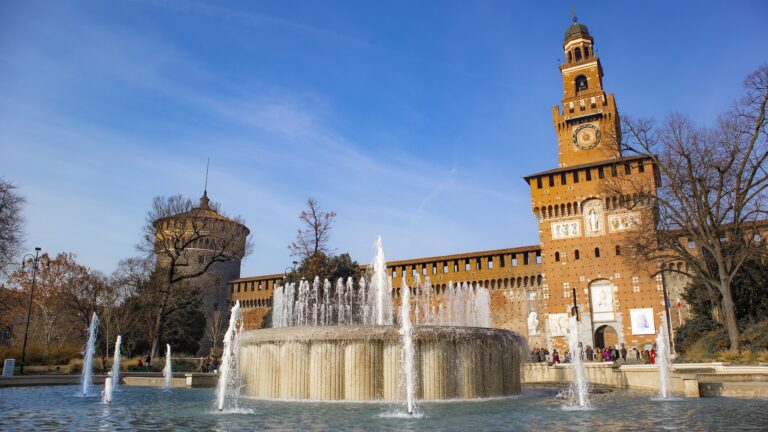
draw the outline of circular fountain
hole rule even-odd
[[[401,298],[395,300],[379,238],[370,278],[362,278],[356,286],[352,280],[339,280],[334,288],[328,280],[321,284],[319,279],[279,287],[275,290],[273,302],[273,328],[243,332],[238,337],[238,370],[243,382],[242,391],[249,396],[273,399],[298,400],[394,401],[407,399],[410,414],[414,399],[428,400],[469,399],[508,396],[521,392],[520,365],[524,341],[520,335],[508,330],[490,328],[490,297],[486,288],[465,284],[450,285],[446,291],[435,291],[427,279],[423,284],[417,276],[415,286],[410,289],[403,281]],[[399,302],[400,327],[395,325],[394,303]]]
[[[396,326],[360,325],[324,327],[298,327],[245,331],[240,340],[240,368],[245,382],[244,393],[250,396],[265,398],[305,400],[402,400],[404,380],[402,357],[402,338]],[[507,396],[520,393],[520,337],[513,332],[499,329],[445,326],[415,326],[413,334],[415,358],[416,398],[424,400],[467,399]]]

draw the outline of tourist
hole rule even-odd
[[[612,361],[618,361],[620,357],[620,353],[617,347],[613,345],[611,353]]]
[[[219,362],[218,357],[214,357],[213,360],[211,367],[211,372],[217,373],[219,365]]]
[[[137,367],[142,368],[143,368],[144,365],[141,358],[139,358],[137,363]]]
[[[612,362],[611,353],[610,349],[607,348],[603,350],[604,362]]]
[[[101,357],[102,373],[106,373],[107,369],[107,360],[105,355],[103,353]]]
[[[636,347],[631,348],[633,349],[635,356],[636,361],[640,362],[640,352]]]
[[[145,359],[145,363],[147,367],[150,367],[151,365],[151,358],[150,354],[147,354]]]
[[[623,362],[626,363],[627,361],[627,350],[625,346],[623,345],[622,344],[621,353],[621,357]]]
[[[586,352],[587,360],[589,361],[593,361],[594,357],[594,352],[591,346],[587,346]]]
[[[652,347],[650,351],[650,360],[651,364],[655,364],[656,356],[656,354],[655,347]]]
[[[557,364],[560,363],[559,356],[559,355],[556,349],[553,349],[552,356],[552,362],[553,364]]]
[[[568,350],[565,352],[564,359],[564,363],[570,363],[571,361],[571,356],[569,351]]]

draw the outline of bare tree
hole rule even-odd
[[[765,229],[766,204],[768,141],[766,106],[768,99],[768,66],[762,66],[745,80],[746,95],[711,128],[698,127],[682,116],[672,116],[658,128],[649,120],[623,119],[623,151],[650,159],[657,175],[656,181],[645,181],[630,177],[615,177],[608,187],[628,202],[651,202],[656,212],[655,219],[642,221],[640,229],[636,229],[628,242],[635,255],[646,261],[655,263],[664,271],[672,271],[698,277],[707,288],[715,303],[719,303],[732,350],[738,350],[739,332],[732,291],[732,283],[747,259],[766,254],[765,241],[761,241],[761,231]],[[687,266],[681,269],[669,264],[682,260]]]
[[[240,218],[229,219],[216,212],[217,205],[210,205],[206,196],[201,199],[200,206],[195,208],[193,201],[178,195],[167,197],[156,197],[147,215],[143,238],[138,247],[152,257],[156,258],[157,296],[156,308],[153,320],[151,355],[156,358],[159,341],[163,334],[164,326],[169,317],[186,305],[184,295],[185,283],[204,275],[217,263],[243,258],[251,248],[247,240],[248,231]]]
[[[25,198],[18,193],[16,185],[0,177],[0,275],[7,275],[10,266],[18,255],[23,243],[23,231],[24,219],[22,215],[22,207],[25,202]]]
[[[208,319],[206,325],[206,334],[209,338],[211,342],[212,352],[216,352],[217,345],[220,340],[223,340],[224,330],[224,323],[225,317],[221,310],[217,308]]]
[[[327,255],[331,252],[328,247],[328,242],[333,220],[336,216],[336,212],[323,212],[314,198],[307,199],[307,210],[302,211],[298,218],[304,227],[298,229],[296,241],[291,243],[289,247],[293,256],[297,256],[303,261],[322,253]]]

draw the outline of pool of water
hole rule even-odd
[[[562,408],[563,402],[555,397],[558,390],[553,388],[526,389],[519,398],[467,402],[425,403],[419,404],[424,416],[413,419],[397,415],[402,406],[376,403],[302,403],[241,399],[237,410],[220,413],[214,409],[212,389],[163,389],[139,387],[122,387],[115,393],[112,405],[103,405],[98,397],[77,397],[78,386],[0,388],[0,430],[290,430],[452,430],[475,431],[501,430],[590,431],[639,430],[683,430],[687,431],[722,430],[746,431],[768,429],[768,400],[720,398],[685,399],[666,402],[653,400],[656,394],[622,390],[592,395],[593,409],[588,411],[569,411]]]

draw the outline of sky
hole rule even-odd
[[[662,119],[672,113],[681,113],[709,125],[741,95],[743,77],[768,60],[768,1],[521,2],[511,1],[337,1],[325,0],[237,2],[170,0],[122,1],[0,1],[0,176],[17,184],[26,199],[26,249],[39,246],[49,253],[74,252],[83,265],[110,274],[120,260],[134,255],[153,196],[180,194],[198,199],[204,189],[206,161],[210,157],[209,195],[228,214],[244,217],[255,249],[243,262],[242,276],[283,272],[292,260],[287,245],[294,239],[307,198],[314,197],[323,209],[336,211],[330,246],[338,253],[348,252],[361,263],[371,261],[377,236],[382,235],[387,259],[394,260],[538,244],[537,225],[531,211],[529,189],[522,176],[557,166],[557,143],[550,110],[562,98],[562,39],[575,6],[579,21],[588,25],[604,69],[604,88],[615,95],[621,115]]]

